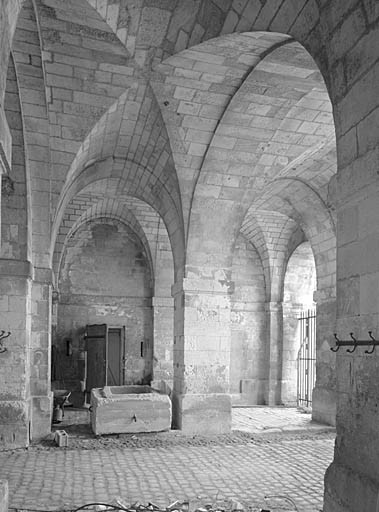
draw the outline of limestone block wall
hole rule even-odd
[[[379,261],[377,257],[377,248],[379,244],[378,173],[379,140],[378,109],[378,99],[374,85],[379,75],[377,40],[379,36],[377,25],[379,18],[379,11],[377,2],[359,2],[354,9],[340,17],[339,26],[333,33],[334,44],[329,50],[331,62],[335,70],[333,81],[333,90],[339,167],[336,186],[337,192],[337,332],[341,339],[348,339],[350,331],[359,339],[367,339],[367,330],[372,330],[374,337],[378,338],[378,287]],[[366,355],[363,347],[350,354],[341,349],[337,354],[337,436],[334,460],[326,475],[325,484],[325,512],[355,511],[361,509],[371,512],[377,511],[379,479],[379,467],[377,455],[379,448],[378,423],[379,419],[378,402],[378,354]]]
[[[59,283],[59,302],[57,308],[57,323],[55,344],[57,356],[55,374],[57,381],[64,382],[66,387],[77,390],[79,386],[78,364],[78,352],[84,348],[83,337],[86,324],[106,324],[110,327],[125,327],[125,383],[134,384],[150,382],[152,375],[153,333],[152,288],[151,273],[142,244],[131,229],[125,225],[111,220],[99,219],[81,226],[68,243],[62,262]],[[67,358],[65,342],[68,337],[73,343],[73,355]],[[143,341],[144,353],[141,357],[141,342]]]
[[[3,192],[1,206],[1,240],[0,253],[2,257],[9,259],[27,259],[28,251],[27,222],[27,200],[25,158],[25,152],[23,128],[23,124],[17,79],[13,58],[10,57],[7,76],[5,100],[4,102],[6,118],[12,138],[12,167],[8,177],[12,180],[12,186]]]
[[[11,336],[4,340],[4,346],[7,350],[0,354],[0,444],[9,448],[29,445],[30,405],[30,382],[31,332],[31,268],[28,263],[8,260],[0,260],[0,288],[1,294],[0,305],[1,329],[11,332]]]
[[[243,235],[239,235],[234,250],[232,279],[234,283],[234,292],[231,297],[231,343],[230,366],[230,391],[232,395],[233,404],[256,405],[265,403],[267,387],[267,373],[266,350],[267,341],[265,299],[266,295],[264,274],[261,260],[255,248],[247,241]]]

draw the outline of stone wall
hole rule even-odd
[[[4,340],[5,352],[0,353],[0,439],[3,446],[11,447],[27,446],[29,442],[30,414],[30,390],[31,318],[31,269],[29,263],[9,260],[0,260],[1,314],[2,323],[1,328],[7,332],[11,332],[10,336]]]
[[[54,343],[56,351],[55,386],[62,386],[66,389],[79,391],[78,354],[84,347],[83,335],[87,324],[106,324],[110,327],[125,328],[125,363],[124,378],[126,384],[140,384],[148,382],[152,379],[153,332],[152,289],[151,271],[143,245],[132,230],[119,222],[103,219],[99,219],[81,226],[68,242],[63,258],[59,280],[59,302],[57,308],[57,325]],[[65,343],[67,339],[72,340],[73,354],[67,357]],[[141,357],[141,343],[145,354]]]
[[[240,234],[234,249],[232,279],[234,283],[234,292],[231,297],[231,343],[230,366],[230,389],[234,405],[251,405],[264,404],[267,397],[267,373],[266,350],[267,340],[265,302],[266,294],[265,283],[262,263],[256,249]]]

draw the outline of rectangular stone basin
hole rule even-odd
[[[171,399],[166,395],[158,393],[148,386],[143,386],[131,385],[129,386],[107,386],[103,388],[94,388],[91,392],[91,424],[93,432],[97,435],[105,434],[118,433],[157,432],[171,429]]]

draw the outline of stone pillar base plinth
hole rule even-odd
[[[19,400],[21,401],[0,401],[0,429],[1,449],[10,449],[27,447],[29,444],[29,415],[27,402]]]
[[[232,415],[231,402],[231,398],[229,394],[216,393],[212,394],[192,394],[180,395],[174,394],[173,399],[173,414],[174,426],[186,433],[208,435],[228,433],[231,431],[231,419]]]
[[[378,483],[364,475],[359,474],[346,466],[333,462],[327,470],[325,477],[325,491],[323,512],[354,512],[361,511],[374,512],[379,509],[377,508],[378,498]]]

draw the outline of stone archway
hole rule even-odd
[[[317,244],[317,234],[324,229],[317,225],[318,214],[314,216],[313,228],[311,210],[306,211],[307,198],[313,197],[311,206],[320,210],[320,218],[333,225],[325,202],[329,182],[335,171],[335,160],[324,148],[333,142],[334,128],[331,106],[323,80],[313,60],[301,45],[277,34],[268,36],[269,45],[264,35],[252,33],[229,36],[208,42],[168,59],[168,65],[173,65],[177,73],[196,68],[201,76],[201,63],[213,50],[219,58],[217,66],[208,73],[210,84],[212,76],[230,94],[198,91],[195,83],[187,88],[191,99],[178,105],[177,112],[182,123],[177,138],[181,137],[184,148],[187,141],[189,155],[196,147],[197,157],[192,160],[199,167],[191,173],[196,178],[188,184],[187,193],[193,188],[187,238],[186,271],[183,291],[175,287],[179,330],[183,328],[179,315],[184,315],[184,332],[178,330],[176,337],[180,342],[176,367],[176,392],[182,428],[187,418],[191,428],[200,429],[204,404],[213,411],[215,429],[228,429],[230,425],[224,418],[228,405],[231,326],[230,315],[234,284],[231,278],[231,267],[235,241],[248,212],[253,211],[261,218],[267,241],[266,259],[261,252],[267,290],[266,308],[270,337],[267,403],[278,403],[280,396],[282,309],[282,290],[287,251],[284,240],[289,240],[297,225],[312,231],[312,240]],[[241,49],[259,46],[260,56],[242,61],[245,67],[234,69]],[[212,112],[218,118],[208,123],[195,115],[196,105],[199,110]],[[325,171],[316,179],[310,169],[318,157]],[[191,141],[196,129],[204,137],[201,143]],[[234,77],[233,87],[226,88],[223,80],[230,75]],[[203,350],[206,356],[199,361],[197,350]],[[194,402],[197,398],[201,404],[198,412]],[[227,42],[227,57],[222,53]],[[221,414],[215,414],[219,403]],[[273,207],[268,196],[278,205]],[[188,415],[184,404],[188,399]],[[246,70],[246,61],[253,68]],[[167,84],[173,81],[170,73]],[[211,427],[207,418],[207,431]],[[186,345],[187,336],[191,343]],[[232,60],[233,51],[237,56]],[[320,157],[313,156],[319,151]]]
[[[309,242],[305,241],[298,246],[293,252],[288,261],[284,281],[283,308],[283,358],[282,381],[282,403],[291,406],[297,405],[297,389],[298,371],[297,358],[301,343],[299,319],[302,312],[306,310],[311,310],[315,309],[314,296],[317,287],[316,270],[313,254]]]

